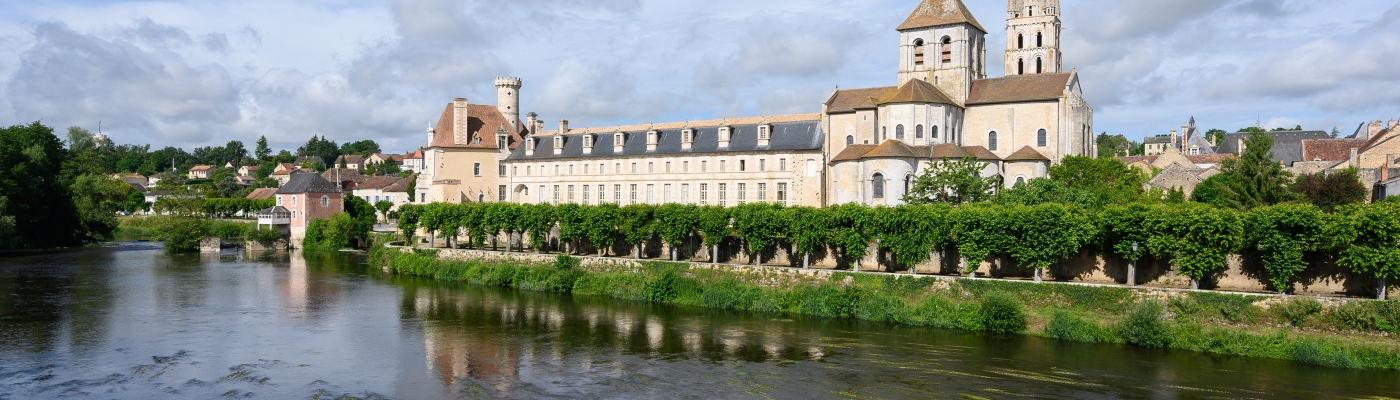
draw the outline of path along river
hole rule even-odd
[[[254,254],[230,250],[218,255],[167,255],[154,245],[134,243],[111,248],[0,257],[0,399],[61,398],[417,398],[963,398],[967,395],[986,398],[1352,398],[1400,395],[1400,373],[1321,368],[1293,363],[1111,345],[1069,343],[1029,336],[996,336],[840,320],[656,306],[603,299],[510,291],[384,275],[355,254]]]

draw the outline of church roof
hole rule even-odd
[[[915,149],[900,140],[888,140],[865,154],[860,158],[920,158],[929,153],[926,147],[922,152]]]
[[[896,30],[901,31],[947,25],[966,23],[984,33],[989,32],[979,24],[973,15],[961,0],[924,0]]]
[[[1026,146],[1003,159],[1006,161],[1050,161],[1050,159],[1029,146]]]
[[[1042,101],[1049,101],[1058,99],[1062,97],[1074,73],[1060,73],[1058,74],[1044,74],[1013,76],[1001,78],[974,80],[967,101],[967,105]]]
[[[883,97],[888,93],[896,90],[896,87],[879,87],[875,88],[866,88],[860,89],[838,90],[833,94],[826,104],[828,113],[844,113],[853,112],[858,109],[867,108],[872,108],[873,104],[865,107],[865,103],[870,102],[870,98],[878,98]]]
[[[962,149],[977,159],[985,161],[990,161],[1001,160],[1001,158],[995,155],[995,154],[984,147],[980,146],[967,146]]]
[[[853,144],[847,146],[844,150],[831,159],[830,163],[858,160],[878,146],[866,144]]]
[[[933,159],[941,159],[946,158],[950,160],[955,160],[960,159],[969,154],[961,148],[954,144],[948,143],[950,144],[941,144],[933,146],[931,150],[930,157]]]
[[[508,120],[497,107],[473,104],[467,104],[468,122],[468,141],[472,138],[480,138],[480,143],[469,143],[461,144],[455,143],[455,131],[454,104],[449,102],[440,117],[439,121],[433,128],[433,134],[429,147],[467,148],[484,149],[498,149],[496,131],[503,129],[507,132],[508,147],[512,149],[517,148],[527,130],[521,122],[514,125],[521,127],[517,132],[511,132],[512,121]]]
[[[948,96],[940,89],[924,81],[916,79],[912,79],[894,91],[888,92],[878,102],[879,105],[902,103],[931,103],[953,105],[959,104]]]

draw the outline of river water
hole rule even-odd
[[[1357,398],[1400,394],[1400,372],[1329,369],[1292,363],[1110,345],[1068,343],[1027,336],[993,336],[852,321],[647,305],[605,299],[518,292],[386,275],[366,266],[362,255],[279,253],[168,256],[152,244],[0,257],[0,399],[59,398],[403,398],[976,398]]]

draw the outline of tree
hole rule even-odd
[[[725,238],[729,236],[731,232],[731,217],[730,210],[726,208],[718,206],[702,206],[699,211],[699,221],[698,226],[699,232],[703,237],[703,245],[710,247],[712,252],[711,263],[718,263],[718,245],[722,243]]]
[[[1224,142],[1227,134],[1229,134],[1225,131],[1220,129],[1209,129],[1205,134],[1205,136],[1209,142],[1217,146]]]
[[[74,245],[78,243],[79,222],[72,201],[63,201],[71,196],[60,179],[66,155],[62,143],[49,127],[35,122],[26,126],[18,125],[0,129],[0,197],[7,197],[7,209],[2,214],[14,217],[14,237],[17,241],[16,246],[22,248],[45,248]]]
[[[1261,253],[1263,265],[1268,272],[1270,281],[1278,292],[1292,293],[1293,281],[1308,265],[1304,258],[1304,253],[1317,250],[1322,243],[1326,217],[1322,210],[1315,206],[1303,204],[1283,204],[1254,209],[1246,215],[1245,225],[1249,232],[1249,242]]]
[[[762,253],[770,244],[782,237],[791,221],[787,220],[788,214],[784,212],[782,206],[768,203],[750,203],[735,207],[733,211],[734,229],[737,234],[743,238],[755,265],[761,265]]]
[[[1239,247],[1245,232],[1240,216],[1235,211],[1198,203],[1184,203],[1167,206],[1163,212],[1153,214],[1146,224],[1153,234],[1148,241],[1148,248],[1159,257],[1170,257],[1178,269],[1178,274],[1191,278],[1191,289],[1198,289],[1200,281],[1216,270],[1225,266],[1226,256]]]
[[[1004,207],[995,207],[987,205],[974,205],[966,207],[956,207],[949,214],[949,222],[954,242],[960,256],[966,267],[966,277],[975,277],[975,272],[979,267],[981,262],[996,253],[1001,252],[1004,247],[1004,236],[1005,230],[1002,225],[1003,219],[999,216]]]
[[[345,155],[357,155],[366,156],[381,152],[380,146],[374,140],[360,140],[362,141],[351,142],[347,142],[340,147],[340,154]]]
[[[1000,181],[996,176],[982,177],[981,172],[985,167],[983,163],[969,155],[960,160],[952,161],[945,158],[941,161],[929,163],[928,168],[915,179],[911,189],[904,197],[905,203],[916,204],[946,203],[957,205],[979,202],[990,200],[994,189]]]
[[[314,156],[318,157],[325,163],[333,163],[341,153],[339,148],[334,141],[326,140],[323,135],[319,137],[314,135],[304,145],[297,150],[297,156]],[[326,168],[325,164],[316,168]]]
[[[1153,214],[1161,212],[1161,207],[1139,203],[1125,205],[1112,205],[1104,209],[1098,216],[1099,232],[1098,240],[1099,246],[1131,262],[1126,275],[1126,282],[1130,285],[1136,284],[1136,274],[1135,263],[1143,258],[1148,251],[1148,244],[1152,234],[1148,223],[1156,218]]]
[[[1083,156],[1071,156],[1065,158],[1058,164],[1049,168],[1050,179],[1062,183],[1069,189],[1081,190],[1090,194],[1094,200],[1094,204],[1087,204],[1086,208],[1097,209],[1112,204],[1124,204],[1143,200],[1143,186],[1148,178],[1144,172],[1115,159],[1092,158]]]
[[[374,207],[379,213],[382,218],[382,220],[387,222],[389,219],[389,211],[394,207],[394,203],[387,200],[380,200],[374,204]]]
[[[416,189],[417,179],[413,176],[408,177],[409,180],[407,190],[406,188],[408,201],[411,203],[416,201]]]
[[[646,204],[634,204],[623,207],[619,210],[619,218],[618,229],[626,242],[634,247],[635,258],[641,258],[642,252],[642,244],[651,238],[653,234],[652,227],[654,207]]]
[[[1245,148],[1238,159],[1226,159],[1222,164],[1221,172],[1206,181],[1216,180],[1210,184],[1206,197],[1194,198],[1199,202],[1207,202],[1216,206],[1244,210],[1290,201],[1298,197],[1288,189],[1293,180],[1292,175],[1270,157],[1274,141],[1268,134],[1247,134],[1245,141]]]
[[[1335,138],[1339,137],[1340,133],[1340,132],[1338,128],[1334,126],[1335,127],[1331,130],[1330,135],[1331,138]]]
[[[794,252],[803,254],[804,260],[802,264],[804,268],[810,267],[810,254],[824,248],[830,239],[830,228],[828,218],[824,210],[810,207],[792,207],[787,209],[791,215],[787,218],[793,222],[787,226],[788,230],[784,236],[788,237],[794,248]]]
[[[951,207],[945,204],[932,205],[905,205],[894,208],[878,208],[871,210],[870,225],[878,240],[880,248],[892,252],[895,262],[912,267],[929,260],[933,251],[946,246],[951,235],[948,217]]]
[[[10,215],[6,215],[6,209],[8,200],[5,196],[0,196],[0,250],[6,250],[14,248],[17,242],[15,226],[15,217]]]
[[[853,261],[857,264],[866,255],[871,239],[870,230],[868,226],[870,209],[862,204],[851,203],[827,208],[826,211],[829,225],[831,229],[831,246],[847,259]]]
[[[612,203],[604,203],[590,208],[586,219],[586,235],[591,244],[597,248],[600,256],[608,256],[608,250],[612,248],[616,242],[617,226],[619,207]]]
[[[1131,141],[1122,135],[1110,135],[1105,132],[1096,137],[1096,142],[1098,150],[1097,158],[1113,158],[1121,156],[1129,156],[1142,154],[1138,150],[1142,144]]]
[[[1093,239],[1096,233],[1095,225],[1082,210],[1060,204],[1051,203],[1032,206],[1016,206],[1003,211],[1004,224],[1007,231],[1006,252],[1021,265],[1035,270],[1035,281],[1042,281],[1043,270],[1079,252],[1082,247]]]
[[[691,234],[698,230],[698,210],[695,206],[671,203],[658,207],[654,213],[656,222],[655,232],[672,250],[671,258],[674,262],[679,257],[677,249],[684,244]]]
[[[256,143],[254,153],[256,158],[260,163],[269,161],[272,153],[265,135],[260,137]]]
[[[1338,265],[1345,267],[1358,274],[1377,278],[1377,299],[1386,299],[1387,279],[1400,279],[1400,235],[1400,202],[1387,201],[1368,205],[1352,205],[1340,207],[1328,225],[1326,237],[1330,238],[1332,244],[1339,252]]]
[[[1086,208],[1093,208],[1099,203],[1093,194],[1085,190],[1069,187],[1064,183],[1044,178],[1036,178],[1023,183],[1016,184],[1013,188],[999,193],[993,200],[994,204],[1008,205],[1006,204],[1035,205],[1047,203],[1074,204]]]
[[[75,180],[71,188],[73,194],[72,199],[80,224],[78,235],[86,242],[96,242],[110,238],[117,225],[116,214],[123,209],[123,205],[128,199],[128,191],[135,192],[127,183],[101,175],[82,175]]]
[[[1333,212],[1336,208],[1344,205],[1361,203],[1366,200],[1367,188],[1363,185],[1355,167],[1343,171],[1330,173],[1324,172],[1299,176],[1292,187],[1293,191],[1328,213]]]

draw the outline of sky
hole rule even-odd
[[[59,129],[76,126],[102,131],[118,142],[190,148],[266,136],[275,149],[294,149],[316,134],[341,143],[372,138],[388,152],[408,152],[426,143],[426,129],[455,97],[481,104],[495,104],[494,77],[522,77],[522,112],[537,112],[551,129],[563,118],[578,127],[817,112],[834,89],[895,85],[899,25],[918,4],[918,0],[723,0],[689,1],[599,0],[242,0],[238,1],[0,0],[0,123],[4,126],[39,121]],[[1194,116],[1201,128],[1231,130],[1253,125],[1353,132],[1361,122],[1400,118],[1400,3],[1372,0],[1062,0],[1065,68],[1078,70],[1086,99],[1095,109],[1095,130],[1137,139],[1175,129]],[[1002,76],[1006,1],[964,0],[988,33],[990,77]]]

